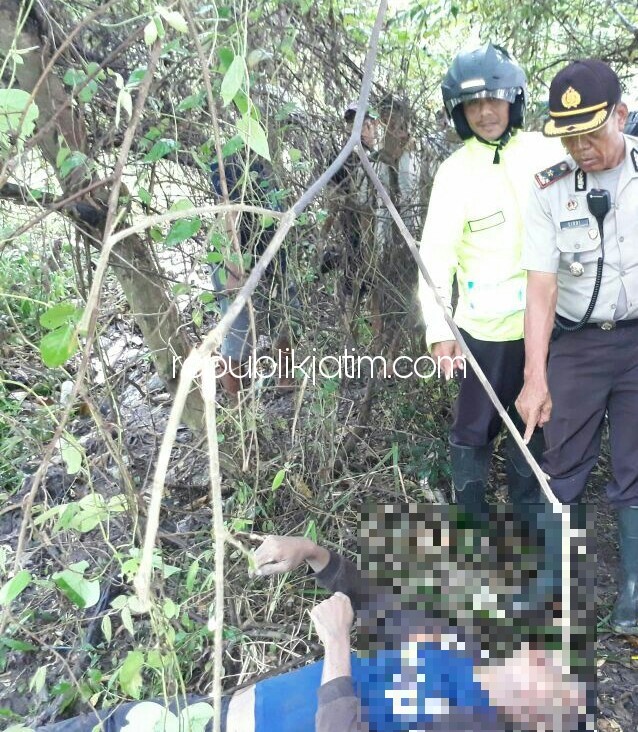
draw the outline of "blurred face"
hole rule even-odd
[[[378,119],[373,119],[369,117],[366,117],[363,123],[361,135],[361,141],[366,148],[371,150],[375,148],[377,140],[378,128],[379,123]],[[347,130],[351,132],[354,120],[354,114],[351,118],[346,120]]]
[[[378,125],[379,123],[377,119],[365,118],[362,129],[361,138],[362,142],[366,148],[371,149],[375,147],[377,140]]]
[[[561,138],[561,142],[565,148],[584,172],[592,172],[601,171],[613,168],[620,164],[624,158],[625,151],[622,133],[628,113],[626,104],[620,103],[602,127],[590,133]]]
[[[503,135],[509,124],[510,103],[500,99],[482,98],[467,101],[463,103],[463,107],[467,121],[471,129],[475,134],[488,141],[496,141]]]
[[[550,729],[556,732],[565,732],[574,728],[572,724],[577,710],[585,704],[585,689],[583,685],[566,675],[558,654],[554,652],[533,650],[528,646],[524,646],[510,657],[494,665],[478,669],[475,673],[481,685],[488,693],[492,705],[499,707],[516,722],[527,728],[538,729],[540,724],[544,725],[543,729]]]

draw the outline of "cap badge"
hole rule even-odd
[[[581,101],[581,95],[574,88],[570,86],[564,93],[561,98],[561,102],[564,108],[569,109],[576,108],[580,105]]]

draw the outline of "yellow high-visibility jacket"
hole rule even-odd
[[[440,165],[434,181],[420,249],[425,265],[450,313],[453,277],[457,276],[459,296],[454,318],[458,326],[477,339],[489,341],[508,341],[522,338],[525,302],[526,274],[520,265],[524,237],[523,218],[536,173],[560,160],[565,155],[558,140],[544,138],[540,133],[518,131],[500,152],[500,164],[494,164],[494,147],[471,138]],[[424,278],[420,276],[419,295],[425,324],[428,349],[436,342],[455,339]]]

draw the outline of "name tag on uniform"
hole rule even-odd
[[[578,219],[574,219],[560,222],[560,226],[561,230],[573,229],[576,228],[588,228],[590,224],[589,218],[582,218]]]

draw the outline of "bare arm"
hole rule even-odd
[[[353,610],[349,597],[338,591],[332,597],[316,606],[310,614],[318,635],[324,646],[325,652],[321,686],[318,693],[319,702],[315,722],[316,732],[368,732],[368,725],[361,721],[361,704],[354,691],[351,676],[350,630],[353,622]]]
[[[547,361],[549,345],[555,317],[557,294],[557,275],[553,273],[529,271],[527,283],[527,298],[524,329],[525,335],[525,375],[524,386],[515,404],[526,426],[524,440],[528,441],[537,425],[542,427],[550,418],[552,405],[547,382]]]

